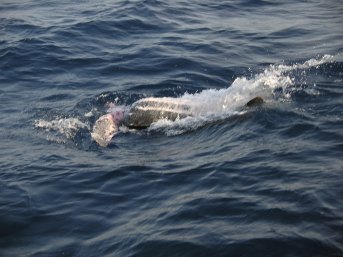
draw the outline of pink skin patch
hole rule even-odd
[[[124,117],[124,113],[126,108],[125,106],[117,106],[115,103],[111,102],[106,104],[107,108],[107,112],[111,114],[113,118],[113,121],[117,124],[115,125],[120,125],[121,122]]]
[[[117,124],[115,125],[119,125],[123,119],[124,117],[124,110],[117,110],[115,111],[110,113],[114,122]]]

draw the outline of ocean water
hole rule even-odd
[[[188,1],[126,0],[83,1],[1,0],[0,8],[0,256],[79,256],[262,256],[319,256],[343,256],[343,5],[340,0],[282,1],[252,0],[222,1],[194,0]],[[130,130],[122,126],[107,148],[99,147],[89,136],[96,119],[105,113],[107,104],[129,105],[142,98],[151,97],[173,97],[193,104],[195,116],[173,122],[160,120],[144,130]],[[261,96],[266,101],[262,107],[245,108],[244,104],[254,96]]]

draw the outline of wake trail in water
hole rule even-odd
[[[290,98],[291,93],[295,85],[295,79],[292,75],[292,71],[304,70],[312,68],[317,68],[323,64],[335,61],[335,56],[329,55],[325,55],[321,57],[308,60],[303,63],[291,64],[293,65],[279,64],[271,65],[262,72],[257,74],[250,78],[246,77],[237,77],[228,88],[222,89],[210,89],[194,94],[187,93],[177,98],[165,97],[164,101],[169,100],[177,105],[187,105],[192,116],[172,121],[163,119],[151,124],[147,131],[152,132],[156,131],[165,133],[167,135],[177,135],[185,132],[194,130],[208,123],[228,118],[233,115],[239,115],[247,112],[247,108],[243,108],[248,101],[257,96],[262,97],[267,104],[273,102],[283,101]],[[35,127],[49,131],[55,131],[69,139],[74,138],[78,130],[83,129],[91,130],[89,125],[81,121],[81,117],[76,117],[72,118],[59,118],[48,121],[40,119],[34,122]],[[282,94],[278,93],[277,97],[275,93],[276,89],[281,89]],[[124,132],[129,131],[123,126],[119,129]],[[91,112],[87,112],[84,117],[89,117]]]
[[[228,88],[216,90],[217,89],[208,89],[196,94],[190,94],[186,93],[174,101],[189,105],[193,116],[174,121],[166,120],[161,120],[154,123],[150,126],[149,131],[157,131],[162,130],[168,135],[174,135],[181,134],[187,131],[196,129],[207,123],[227,118],[233,115],[237,115],[244,114],[247,110],[242,108],[248,101],[257,96],[262,97],[266,103],[281,101],[291,98],[291,93],[295,85],[295,78],[290,75],[292,71],[316,68],[323,64],[333,62],[335,57],[331,55],[324,55],[323,57],[309,60],[302,63],[290,65],[281,64],[275,65],[271,65],[261,73],[257,74],[251,78],[243,77],[236,78],[232,84]],[[276,97],[276,89],[281,89],[282,94]]]

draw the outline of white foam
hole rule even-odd
[[[35,120],[34,124],[36,128],[39,128],[44,129],[47,131],[57,131],[62,134],[69,138],[69,139],[74,137],[77,132],[81,129],[88,129],[89,131],[89,125],[82,122],[76,118],[57,118],[57,119],[49,121],[44,120],[40,119],[39,120]]]

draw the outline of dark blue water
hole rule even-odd
[[[343,256],[343,1],[264,1],[250,0],[228,1],[61,1],[4,1],[0,5],[0,256],[265,256]],[[106,102],[128,105],[146,96],[186,97],[203,106],[203,111],[210,114],[173,122],[160,121],[143,131],[129,131],[123,127],[107,148],[100,148],[89,136],[95,120],[106,112]],[[239,108],[247,99],[260,94],[266,101],[262,107],[247,110]]]

